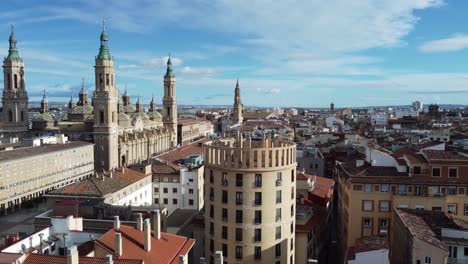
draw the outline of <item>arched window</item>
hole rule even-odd
[[[11,83],[10,74],[7,74],[7,89],[10,89]]]
[[[100,111],[100,123],[103,124],[104,122],[104,111]]]
[[[103,74],[100,74],[99,76],[100,80],[100,84],[102,87],[103,83]]]
[[[12,110],[9,110],[9,122],[13,122],[13,114]]]
[[[18,81],[17,74],[14,74],[14,86],[16,90],[18,87]]]

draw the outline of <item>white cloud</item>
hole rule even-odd
[[[207,75],[215,73],[215,69],[211,68],[205,68],[199,67],[201,68],[195,68],[187,66],[185,66],[179,71],[183,74],[190,74],[203,75]]]
[[[426,42],[426,43],[422,44],[419,48],[420,51],[428,53],[439,52],[448,52],[457,51],[468,48],[468,35],[458,34],[451,37]]]
[[[167,56],[163,56],[165,57],[154,57],[141,62],[137,64],[123,64],[116,66],[120,69],[148,69],[150,70],[154,68],[160,68],[167,65],[167,62],[169,57]],[[171,57],[171,61],[173,66],[178,66],[182,64],[182,60],[179,58],[175,57]],[[126,54],[120,54],[122,59],[123,59],[127,58]],[[131,60],[131,56],[127,56],[130,58]]]
[[[264,88],[257,88],[257,91],[265,94],[276,94],[280,93],[280,89],[278,88],[270,88],[266,89]]]

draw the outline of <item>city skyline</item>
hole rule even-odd
[[[327,107],[332,100],[336,106],[406,105],[418,99],[426,104],[466,104],[468,74],[463,62],[467,61],[468,33],[464,26],[463,11],[467,4],[453,1],[417,1],[403,1],[344,3],[323,4],[309,1],[290,6],[277,3],[210,2],[184,3],[178,0],[168,3],[80,1],[65,7],[53,1],[43,2],[39,5],[31,1],[12,3],[0,15],[0,49],[4,57],[8,51],[9,24],[14,22],[20,56],[25,60],[26,88],[32,101],[38,101],[45,88],[50,99],[66,102],[72,93],[76,98],[83,76],[89,92],[94,90],[93,62],[98,50],[102,19],[106,19],[110,50],[116,65],[116,85],[123,92],[127,84],[131,97],[141,96],[144,103],[148,104],[154,92],[157,102],[161,101],[164,70],[168,52],[170,51],[177,80],[179,103],[189,105],[231,105],[236,79],[239,78],[244,105],[272,106]]]

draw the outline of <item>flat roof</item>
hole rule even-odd
[[[90,143],[81,141],[73,141],[68,143],[62,144],[55,144],[39,146],[31,147],[20,148],[12,150],[6,151],[0,151],[0,162],[18,159],[22,158],[51,153],[53,152],[82,147],[85,146],[91,146],[94,144]]]

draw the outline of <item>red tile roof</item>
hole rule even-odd
[[[372,251],[384,249],[388,249],[389,248],[387,238],[386,236],[369,236],[367,237],[363,237],[356,240],[354,246],[350,247],[347,254],[347,260],[353,260],[355,259],[355,255],[356,253]]]
[[[122,250],[123,248],[122,258],[141,259],[146,263],[156,263],[160,264],[167,263],[177,263],[179,255],[187,254],[193,246],[195,242],[194,240],[181,236],[165,233],[161,233],[161,237],[159,240],[154,238],[152,231],[151,244],[151,250],[148,252],[144,250],[144,232],[129,226],[121,225],[119,232],[122,234]],[[114,242],[116,230],[111,229],[96,241],[96,246],[99,246],[110,253],[116,255],[114,249]]]
[[[203,154],[203,148],[201,143],[204,143],[210,140],[205,138],[204,138],[193,143],[179,147],[179,148],[170,151],[160,155],[157,157],[158,159],[172,163],[175,163],[182,160],[187,157],[192,155],[199,154]]]
[[[67,257],[65,256],[46,255],[42,254],[29,254],[23,264],[67,264]],[[79,264],[105,264],[105,258],[89,257],[79,257]],[[142,260],[134,259],[114,259],[114,264],[142,264],[143,262]],[[150,263],[152,262],[147,262]]]

